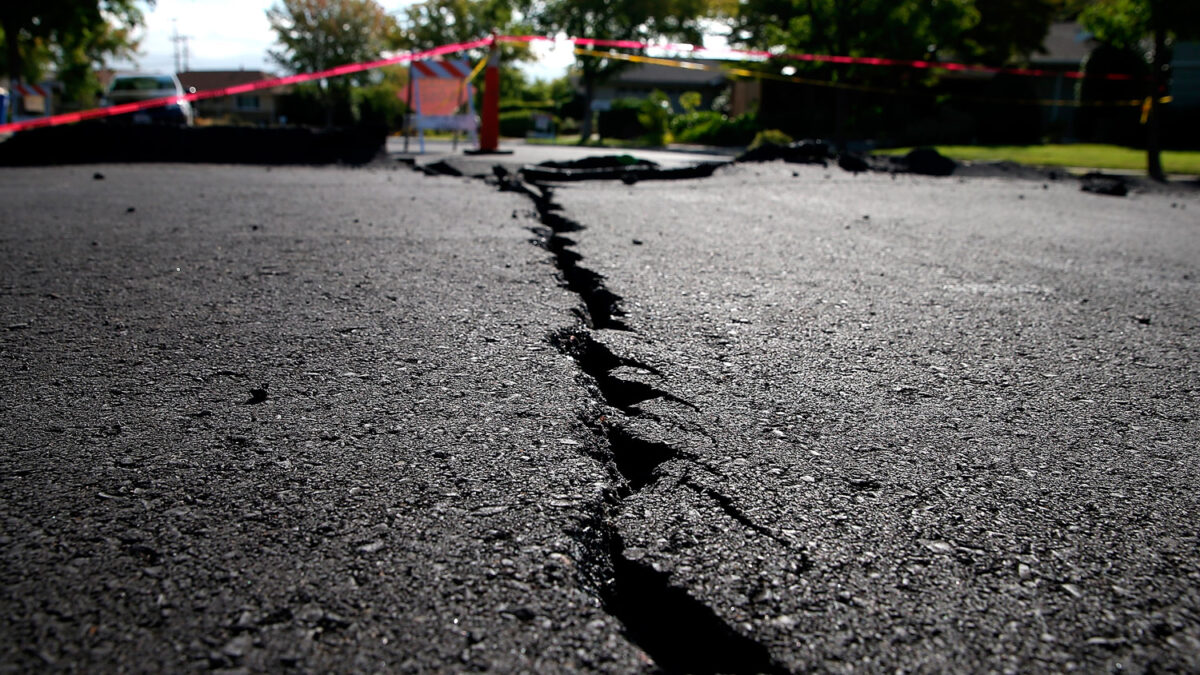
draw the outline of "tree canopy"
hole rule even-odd
[[[765,48],[781,46],[789,50],[844,55],[866,55],[913,59],[928,58],[945,49],[961,50],[972,42],[968,38],[973,32],[980,37],[982,13],[975,0],[944,0],[934,3],[917,0],[863,0],[857,3],[834,0],[748,0],[741,4],[733,20],[735,42]],[[1044,23],[1036,41],[1039,47],[1046,28]]]
[[[521,27],[517,25],[513,3],[507,0],[428,0],[411,5],[405,9],[401,25],[401,44],[408,49],[427,49],[446,44],[471,41],[487,36],[494,30],[505,32],[521,32]]]
[[[1156,21],[1160,22],[1168,42],[1181,38],[1186,39],[1200,37],[1200,4],[1192,0],[1092,0],[1086,3],[1079,15],[1079,21],[1100,42],[1145,53],[1144,46],[1148,46],[1147,38],[1152,36]]]
[[[521,0],[517,6],[535,30],[550,35],[562,33],[577,37],[650,41],[660,37],[698,42],[702,39],[702,20],[711,14],[712,3],[708,0]],[[577,57],[577,65],[585,91],[585,106],[590,106],[596,83],[629,66],[629,62],[588,56]],[[581,142],[586,142],[591,132],[591,115],[585,113],[581,127]]]
[[[1146,93],[1147,107],[1142,121],[1146,126],[1147,168],[1150,177],[1160,180],[1166,179],[1161,162],[1160,97],[1167,93],[1169,80],[1170,46],[1175,39],[1200,36],[1200,4],[1193,0],[1091,0],[1084,7],[1078,19],[1100,42],[1137,54],[1142,60],[1151,64],[1151,83]]]
[[[380,59],[384,51],[396,46],[399,35],[398,23],[374,0],[281,0],[266,11],[279,48],[268,51],[270,58],[290,73],[317,72],[343,65]],[[326,109],[326,126],[334,124],[338,108],[349,111],[353,106],[351,91],[352,85],[365,85],[382,77],[379,73],[361,72],[318,82],[315,88]]]
[[[399,36],[398,23],[374,0],[282,0],[267,10],[267,17],[279,47],[268,52],[271,59],[289,72],[314,72],[348,64],[379,59],[384,51],[395,46]],[[365,74],[346,76],[354,82],[364,81]]]
[[[100,87],[95,73],[111,60],[134,57],[137,46],[134,31],[144,20],[140,2],[136,0],[45,0],[37,3],[10,0],[0,3],[0,69],[13,79],[38,82],[53,69],[64,86],[64,96],[67,100],[90,102],[99,92]]]
[[[972,27],[966,30],[955,44],[964,57],[990,65],[1000,66],[1013,61],[1022,61],[1032,54],[1041,51],[1051,23],[1066,16],[1068,9],[1065,5],[1066,0],[973,0],[980,20]]]

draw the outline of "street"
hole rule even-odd
[[[723,166],[711,179],[498,187],[473,177],[426,176],[382,161],[364,168],[144,165],[90,165],[0,170],[0,352],[5,374],[0,393],[0,646],[4,670],[170,671],[189,670],[632,672],[1132,671],[1200,669],[1200,544],[1197,540],[1200,204],[1195,190],[1137,192],[1124,199],[1080,192],[1078,182],[865,174],[784,162]],[[541,150],[503,163],[557,159],[562,149]],[[717,159],[676,153],[663,166]],[[486,174],[493,158],[460,160]]]

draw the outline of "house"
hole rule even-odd
[[[1076,22],[1056,22],[1050,26],[1041,51],[1030,57],[1029,68],[1058,73],[1052,77],[1031,78],[1035,100],[1064,101],[1075,101],[1077,80],[1067,78],[1063,73],[1082,70],[1089,55],[1100,44]],[[1055,103],[1041,108],[1041,128],[1049,132],[1050,137],[1071,137],[1075,135],[1075,119],[1078,108],[1068,104]]]
[[[1181,109],[1191,109],[1194,115],[1200,108],[1200,42],[1193,41],[1176,43],[1173,50],[1171,95],[1173,96],[1172,106]]]
[[[714,99],[724,92],[730,81],[725,74],[712,70],[688,69],[652,63],[639,63],[620,71],[603,82],[597,84],[594,95],[594,109],[603,109],[614,100],[625,98],[645,99],[655,90],[661,91],[667,95],[675,112],[684,111],[678,99],[684,92],[695,91],[700,93],[702,99],[699,109],[708,110]],[[722,63],[718,61],[698,60],[694,63],[709,65]]]
[[[1045,100],[1073,100],[1082,103],[1081,108],[1056,105],[1042,106],[1042,128],[1049,136],[1137,145],[1143,141],[1144,133],[1139,122],[1142,115],[1140,106],[1089,106],[1090,102],[1139,100],[1146,95],[1145,83],[1138,81],[1103,83],[1091,79],[1066,81],[1061,74],[1054,77],[1031,78],[1036,81],[1035,98]],[[1117,57],[1131,60],[1122,67],[1122,62],[1114,61],[1114,51],[1101,45],[1076,23],[1065,22],[1052,25],[1045,41],[1043,53],[1033,55],[1029,61],[1032,68],[1054,71],[1126,72],[1135,73],[1142,69],[1150,70],[1142,63],[1140,55]],[[1200,42],[1176,42],[1172,48],[1170,90],[1171,102],[1162,109],[1162,137],[1172,145],[1196,147],[1200,143],[1200,136],[1193,121],[1200,112]]]
[[[274,124],[279,122],[278,113],[279,97],[289,92],[289,87],[276,87],[247,93],[199,100],[194,103],[197,117],[213,119],[228,123]],[[187,71],[178,73],[178,77],[185,91],[193,88],[197,91],[214,90],[258,81],[275,77],[272,73],[254,70],[215,71]]]

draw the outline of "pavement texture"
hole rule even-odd
[[[545,340],[568,318],[575,299],[557,286],[545,252],[529,244],[529,201],[457,179],[423,177],[410,171],[166,166],[77,167],[7,171],[0,183],[3,204],[0,454],[0,637],[2,670],[177,671],[193,668],[327,671],[638,669],[645,662],[595,596],[576,581],[593,503],[608,487],[603,467],[576,451],[574,366]]]
[[[849,174],[829,167],[772,164],[728,166],[706,180],[549,186],[418,174],[400,166],[359,169],[100,165],[4,171],[0,176],[0,360],[0,645],[2,670],[151,671],[203,670],[596,672],[1185,671],[1200,670],[1200,557],[1197,492],[1200,200],[1192,193],[1085,194],[1073,183]]]
[[[1198,226],[1195,197],[1143,195],[1124,200],[1082,193],[1075,184],[862,175],[775,163],[725,168],[715,178],[657,187],[610,184],[557,188],[552,197],[564,216],[587,228],[570,235],[579,264],[603,278],[613,318],[593,317],[590,337],[616,356],[655,370],[651,377],[620,366],[589,367],[611,412],[599,427],[618,457],[655,448],[657,465],[628,470],[630,490],[613,514],[626,557],[665,575],[737,632],[769,650],[773,666],[786,671],[1143,671],[1200,669],[1197,448]]]

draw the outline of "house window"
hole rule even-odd
[[[260,97],[256,95],[237,95],[235,98],[235,109],[241,111],[256,111],[260,109]]]

